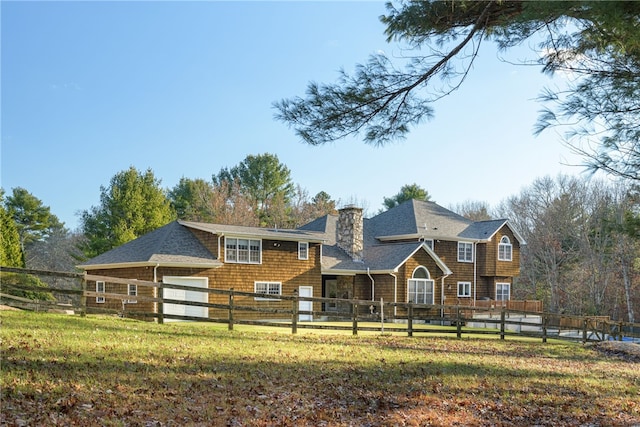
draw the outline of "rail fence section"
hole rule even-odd
[[[479,306],[422,304],[346,299],[303,297],[296,295],[277,295],[278,300],[287,302],[285,308],[263,307],[239,304],[235,299],[242,297],[274,299],[274,295],[239,291],[232,289],[213,289],[75,273],[65,273],[0,267],[0,271],[43,276],[63,277],[77,281],[76,289],[66,289],[50,286],[46,288],[3,283],[0,292],[0,303],[30,310],[86,314],[91,313],[115,314],[124,317],[144,318],[163,323],[167,320],[210,322],[227,324],[229,330],[240,324],[288,328],[295,334],[301,329],[350,330],[355,336],[360,331],[405,333],[409,336],[433,333],[455,335],[460,339],[463,335],[480,334],[499,335],[501,340],[514,335],[537,338],[544,342],[552,338],[579,341],[628,340],[640,342],[640,324],[614,321],[602,316],[573,316],[510,308],[505,304]],[[87,290],[86,282],[97,280],[157,288],[156,297],[137,296],[115,293],[100,293]],[[224,296],[225,304],[218,304],[162,298],[166,289],[202,292]],[[224,316],[202,317],[171,315],[164,313],[163,304],[189,305],[217,309],[216,313],[225,312]],[[11,295],[10,290],[41,292],[67,296],[67,302],[41,301]],[[86,306],[86,300],[97,296],[122,301],[122,310],[109,310]],[[314,311],[300,310],[300,300],[338,306],[340,311]],[[154,312],[136,311],[136,304],[126,304],[131,300],[155,302],[158,309]],[[250,320],[243,317],[243,313],[264,313],[265,320]],[[305,318],[312,317],[314,321],[300,321],[301,316]],[[407,315],[393,316],[398,310]]]

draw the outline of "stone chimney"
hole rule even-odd
[[[351,256],[354,261],[362,261],[363,257],[363,248],[364,244],[363,231],[363,209],[350,205],[339,210],[339,215],[337,225],[337,234],[336,238],[338,247],[346,251]]]

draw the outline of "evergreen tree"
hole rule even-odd
[[[175,219],[175,214],[165,192],[160,186],[160,180],[156,179],[151,169],[143,173],[131,166],[128,170],[117,173],[111,180],[108,187],[101,186],[101,204],[81,213],[81,227],[88,241],[81,247],[86,256],[92,257],[125,243],[164,225]]]
[[[259,214],[261,226],[272,226],[273,222],[281,219],[283,211],[289,203],[294,194],[294,185],[291,179],[291,172],[285,165],[281,163],[276,155],[266,153],[258,155],[249,155],[239,164],[230,169],[224,168],[216,175],[212,177],[215,186],[224,182],[237,183],[241,192],[249,199],[254,209]]]
[[[585,156],[586,166],[633,180],[640,180],[640,1],[471,1],[467,0],[437,1],[401,1],[397,9],[392,3],[387,3],[387,14],[381,17],[388,39],[403,42],[416,52],[406,64],[395,63],[385,55],[372,55],[366,63],[357,66],[353,76],[342,71],[336,84],[309,83],[306,98],[297,97],[276,102],[276,118],[293,127],[300,138],[309,144],[316,145],[363,133],[365,143],[382,144],[405,137],[410,128],[433,116],[433,103],[461,86],[485,40],[493,40],[502,51],[540,39],[534,59],[524,63],[538,63],[546,73],[568,72],[573,76],[566,91],[545,90],[541,96],[546,106],[537,123],[536,133],[551,126],[568,125],[565,142]]]
[[[168,195],[172,206],[176,213],[178,218],[192,221],[211,222],[214,220],[214,212],[211,211],[214,189],[213,184],[201,179],[191,179],[182,177],[177,185],[169,191]]]
[[[399,193],[389,198],[385,197],[383,204],[387,210],[399,205],[406,201],[413,199],[423,201],[430,201],[430,196],[426,190],[414,183],[415,184],[406,185],[402,186]]]
[[[0,265],[14,267],[24,267],[24,265],[19,235],[18,230],[14,221],[9,214],[5,207],[4,194],[4,190],[0,188]]]
[[[22,264],[26,265],[25,255],[29,246],[35,242],[42,241],[53,232],[64,227],[57,217],[50,212],[50,207],[44,205],[42,201],[23,188],[17,187],[12,190],[12,195],[8,196],[5,203],[8,213],[13,220],[18,231],[21,251],[23,258]]]

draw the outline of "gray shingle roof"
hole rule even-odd
[[[189,229],[196,229],[219,235],[234,235],[279,240],[321,242],[323,246],[322,269],[328,271],[364,272],[368,270],[393,271],[423,245],[422,239],[465,240],[489,240],[502,227],[509,224],[505,219],[473,222],[432,202],[411,200],[369,219],[364,219],[364,252],[362,261],[353,261],[350,256],[336,245],[337,215],[325,215],[295,230],[287,229],[280,230],[264,228],[214,224],[186,221],[175,221],[84,263],[79,267],[87,269],[109,266],[140,265],[202,266],[210,268],[223,265],[204,246]],[[437,262],[442,262],[430,249],[422,249],[428,251]],[[409,240],[401,243],[383,243],[391,240]],[[524,243],[516,231],[512,230],[520,241]],[[443,270],[447,271],[446,265],[442,264]]]
[[[369,219],[369,224],[377,238],[396,236],[407,236],[422,237],[428,239],[452,239],[456,237],[470,225],[472,221],[442,207],[433,202],[411,200]]]
[[[175,221],[166,225],[89,260],[78,267],[88,269],[105,266],[142,265],[184,265],[213,267],[223,265],[203,245],[188,228]]]
[[[187,221],[183,221],[179,220],[178,223],[187,227],[197,229],[219,235],[227,235],[256,237],[277,240],[321,242],[324,240],[324,236],[312,230],[296,229],[279,229],[241,226],[217,224]]]
[[[393,270],[399,266],[422,245],[421,239],[439,239],[453,241],[466,239],[470,240],[487,241],[502,227],[509,224],[505,219],[474,222],[432,202],[411,200],[364,221],[364,245],[363,262],[354,262],[350,256],[336,245],[337,215],[326,215],[300,227],[300,229],[324,234],[325,240],[323,247],[323,270],[362,271],[373,270],[388,271]],[[385,243],[393,240],[412,240],[404,243]],[[437,262],[441,262],[435,253],[430,254]],[[518,239],[523,243],[518,234],[514,231]],[[449,269],[442,263],[444,271]]]
[[[495,220],[483,221],[473,223],[462,232],[459,235],[460,238],[466,238],[476,240],[486,240],[491,239],[494,234],[508,222],[504,219]]]

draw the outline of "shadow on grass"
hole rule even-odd
[[[2,425],[80,424],[91,425],[398,425],[414,423],[418,425],[484,425],[488,424],[541,425],[609,424],[616,416],[623,421],[640,420],[640,408],[624,404],[638,397],[640,374],[592,372],[587,351],[572,352],[568,346],[551,346],[540,344],[424,337],[418,338],[382,336],[354,337],[349,336],[262,334],[183,325],[156,325],[127,320],[120,322],[107,319],[57,319],[29,317],[23,322],[13,317],[6,322],[3,315],[2,370]],[[546,349],[543,359],[536,355],[539,348]]]

